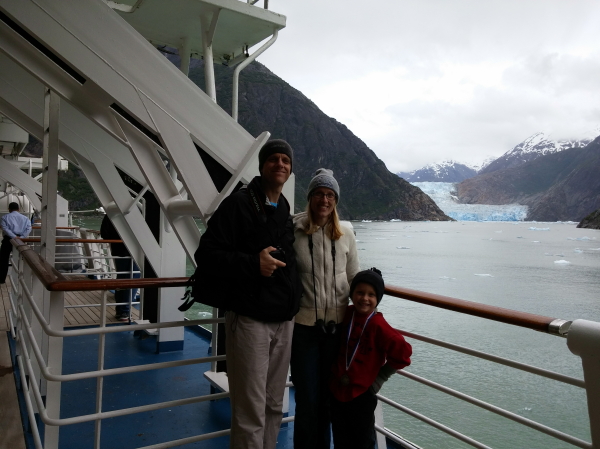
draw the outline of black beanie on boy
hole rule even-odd
[[[350,297],[351,297],[356,287],[359,283],[366,283],[372,285],[376,293],[377,299],[377,306],[380,303],[384,293],[384,282],[381,273],[378,269],[373,267],[372,269],[364,270],[356,274],[352,281],[350,288]]]

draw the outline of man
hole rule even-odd
[[[259,176],[255,177],[248,186],[234,193],[224,200],[210,220],[195,255],[199,303],[205,298],[220,298],[226,311],[226,345],[227,367],[232,413],[230,449],[274,449],[282,418],[283,398],[289,365],[294,316],[298,311],[301,288],[296,272],[293,227],[290,215],[289,204],[281,192],[292,171],[293,149],[284,140],[270,140],[259,151]]]
[[[22,238],[26,238],[31,231],[31,224],[30,220],[19,212],[19,204],[15,202],[11,202],[9,205],[9,213],[3,216],[0,221],[1,226],[2,226],[3,238],[0,248],[0,285],[5,283],[8,271],[10,257],[13,247],[10,240],[18,237]]]
[[[139,273],[131,273],[139,271],[138,265],[132,260],[131,255],[123,243],[111,243],[111,255],[116,257],[114,261],[117,274],[117,279],[121,279],[140,278]],[[132,289],[120,289],[115,291],[114,295],[116,303],[127,303],[115,306],[115,318],[120,321],[129,321],[130,317],[130,308]],[[107,215],[105,215],[101,224],[100,234],[103,239],[110,240],[121,240],[120,235]]]

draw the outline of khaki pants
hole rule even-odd
[[[232,414],[230,449],[275,449],[282,418],[283,399],[288,373],[294,320],[277,323],[265,323],[231,312],[226,312],[226,344],[228,376]]]

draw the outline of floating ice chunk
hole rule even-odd
[[[524,237],[520,236],[515,237],[518,239],[522,239]]]
[[[589,248],[589,250],[594,251],[600,251],[600,248]]]
[[[447,280],[454,280],[457,278],[454,278],[446,276],[441,276],[440,279]]]
[[[542,243],[539,241],[532,241],[532,243]]]
[[[494,277],[490,274],[476,274],[478,273],[474,274],[475,276],[486,277]]]
[[[574,251],[576,253],[583,253],[583,250],[579,249],[580,248],[575,248]]]
[[[398,222],[402,220],[399,219],[391,219],[390,222]]]
[[[556,257],[564,257],[564,254],[555,254]]]
[[[557,260],[553,262],[556,264],[560,264],[563,265],[570,264],[570,262],[566,260],[562,259],[561,260]]]
[[[410,247],[401,246],[399,247],[395,247],[398,249],[410,249]]]
[[[551,229],[549,228],[542,228],[532,227],[527,228],[530,230],[541,231],[548,231]]]

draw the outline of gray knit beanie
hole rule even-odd
[[[287,155],[290,159],[291,165],[293,169],[293,150],[291,146],[284,140],[280,139],[273,139],[265,143],[259,152],[258,159],[259,157],[259,173],[261,173],[264,164],[269,156],[276,153],[281,153]]]
[[[308,189],[307,199],[310,200],[311,194],[316,188],[323,187],[333,190],[336,196],[336,202],[339,202],[340,191],[338,183],[333,176],[333,171],[325,168],[319,168],[313,175],[313,177],[309,184]]]

